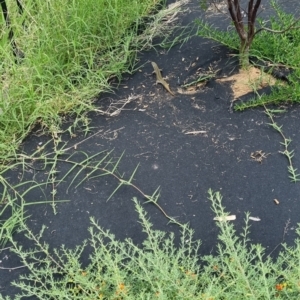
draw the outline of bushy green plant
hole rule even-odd
[[[34,235],[26,225],[22,224],[22,229],[28,238],[34,242],[36,249],[25,251],[12,240],[13,250],[20,258],[29,271],[29,275],[23,276],[12,284],[21,289],[21,293],[13,298],[17,300],[25,297],[34,296],[38,299],[179,299],[204,299],[208,300],[227,299],[299,299],[300,295],[300,240],[296,239],[294,247],[283,246],[283,250],[275,262],[265,255],[263,246],[250,243],[249,236],[249,214],[246,214],[246,225],[240,238],[231,224],[226,221],[218,221],[217,225],[220,229],[218,249],[217,255],[201,256],[199,250],[200,242],[193,239],[193,232],[188,225],[182,225],[179,245],[175,243],[174,233],[167,234],[153,228],[140,204],[134,199],[142,228],[146,236],[142,245],[135,245],[131,239],[118,240],[110,233],[99,226],[94,218],[91,219],[92,226],[89,230],[90,238],[81,245],[71,250],[63,246],[58,250],[50,251],[50,247],[42,241],[43,228],[38,236]],[[218,217],[223,218],[227,215],[223,206],[220,193],[209,190],[209,198],[212,203],[212,208]],[[88,244],[92,249],[88,265],[84,266],[80,262],[83,251]],[[300,235],[300,228],[296,232]]]
[[[198,259],[196,255],[200,242],[192,242],[192,230],[186,226],[182,226],[182,232],[179,249],[174,246],[174,234],[169,234],[153,229],[142,208],[134,198],[143,230],[147,237],[140,247],[134,244],[130,238],[120,241],[116,240],[114,235],[102,229],[92,217],[91,222],[93,226],[89,228],[90,238],[74,250],[66,249],[63,245],[60,250],[56,250],[50,255],[49,246],[40,241],[43,229],[38,237],[33,235],[29,228],[23,223],[23,229],[29,239],[33,240],[37,249],[24,251],[12,240],[15,247],[13,251],[19,255],[23,262],[30,271],[30,275],[22,277],[20,282],[13,283],[22,289],[22,296],[36,295],[38,299],[94,299],[192,299],[198,292],[197,282]],[[80,262],[81,255],[87,244],[93,249],[89,258],[90,262],[88,266],[82,266]],[[21,299],[20,295],[14,299]]]

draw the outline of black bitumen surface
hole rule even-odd
[[[292,183],[288,177],[288,160],[278,151],[283,151],[282,137],[269,125],[270,121],[262,108],[233,113],[230,108],[233,97],[229,83],[220,83],[212,80],[194,94],[188,95],[177,93],[178,82],[183,82],[200,68],[207,70],[211,65],[221,70],[220,75],[238,71],[237,60],[229,49],[215,42],[196,36],[183,45],[176,46],[168,52],[161,50],[140,53],[140,71],[125,78],[114,94],[107,94],[99,97],[97,104],[101,109],[115,101],[134,95],[137,99],[128,104],[118,116],[108,117],[94,113],[89,114],[91,131],[86,135],[82,132],[76,132],[77,136],[71,139],[67,134],[61,138],[71,146],[98,132],[98,134],[69,150],[69,154],[79,152],[73,156],[83,160],[80,150],[92,155],[104,150],[114,149],[113,156],[117,158],[125,151],[119,166],[119,172],[128,178],[139,163],[139,167],[133,183],[147,194],[152,194],[159,185],[162,192],[158,202],[166,213],[183,223],[188,222],[195,231],[195,238],[202,240],[201,256],[215,251],[218,231],[208,197],[208,188],[221,192],[226,210],[238,217],[234,223],[239,231],[244,223],[245,212],[250,212],[252,216],[261,218],[259,222],[251,222],[251,241],[266,246],[266,254],[277,255],[279,248],[274,248],[281,243],[285,226],[289,222],[284,240],[291,245],[295,237],[295,227],[300,220],[299,211],[300,183]],[[55,216],[50,205],[34,205],[27,208],[29,217],[27,223],[34,232],[38,232],[43,223],[47,226],[44,237],[51,249],[64,244],[71,249],[88,237],[89,217],[94,216],[98,221],[99,225],[115,234],[119,240],[129,236],[138,244],[144,239],[131,198],[136,197],[142,204],[145,200],[132,188],[124,185],[107,203],[107,198],[118,184],[113,177],[105,176],[86,181],[76,189],[74,184],[67,193],[68,181],[58,188],[57,199],[70,199],[68,203],[57,204],[57,212]],[[290,148],[296,152],[293,161],[295,168],[300,167],[299,106],[285,105],[287,112],[274,118],[282,126],[285,136],[293,139]],[[170,224],[161,211],[152,204],[145,204],[144,207],[156,229],[178,232],[178,226]],[[0,294],[13,296],[16,291],[9,283],[25,271],[23,268],[14,270],[0,269]],[[150,61],[155,61],[162,70],[176,96],[171,96],[161,85],[155,86]],[[41,142],[45,143],[50,137],[33,133],[23,142],[22,151],[32,153]],[[13,268],[20,265],[17,257],[8,250],[0,251],[0,268]],[[197,0],[190,4],[190,13],[182,15],[183,23],[188,23],[201,15]],[[28,169],[23,179],[46,180],[47,174],[37,171],[33,173]],[[260,163],[251,159],[251,153],[262,150],[268,155]],[[26,248],[29,244],[22,235],[16,234],[16,240]],[[33,191],[27,199],[37,201],[42,199],[39,193]],[[20,169],[7,175],[16,183]],[[68,170],[69,165],[61,163],[58,168],[61,172]],[[213,16],[214,22],[223,22],[222,16]],[[204,131],[195,135],[184,134],[190,131]],[[243,98],[244,102],[254,95],[247,95]],[[277,206],[273,199],[278,199],[281,203]],[[73,121],[69,118],[67,126]]]

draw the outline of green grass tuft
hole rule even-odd
[[[156,8],[160,7],[161,0],[142,0],[138,1],[124,0],[47,1],[37,0],[21,2],[24,6],[24,14],[20,17],[14,0],[9,2],[9,9],[18,47],[24,52],[25,58],[17,65],[8,41],[8,31],[3,20],[0,20],[0,159],[14,152],[35,124],[39,124],[44,128],[55,134],[59,131],[62,121],[62,116],[68,113],[83,119],[85,124],[88,123],[83,113],[94,109],[95,97],[102,92],[111,90],[110,79],[115,78],[117,83],[125,72],[131,72],[134,68],[137,52],[151,46],[154,37],[166,35],[171,30],[171,26],[161,25],[164,16],[162,12],[157,12]],[[142,25],[145,32],[140,31]]]

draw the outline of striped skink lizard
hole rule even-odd
[[[171,95],[175,96],[175,95],[170,89],[169,85],[163,78],[161,74],[161,72],[156,63],[155,62],[151,62],[152,65],[155,73],[156,75],[156,84],[159,83],[164,86],[164,87]]]

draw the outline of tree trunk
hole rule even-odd
[[[248,40],[247,39],[245,40],[241,40],[241,43],[239,53],[239,62],[242,69],[246,69],[248,68],[250,63],[249,60],[249,54],[250,44]]]
[[[228,8],[230,15],[240,39],[240,48],[239,53],[240,57],[239,61],[242,68],[248,68],[250,63],[249,60],[249,50],[255,35],[255,23],[258,10],[261,4],[261,0],[248,0],[248,12],[247,10],[248,17],[247,24],[247,28],[245,28],[244,23],[240,1],[241,0],[227,0]]]

